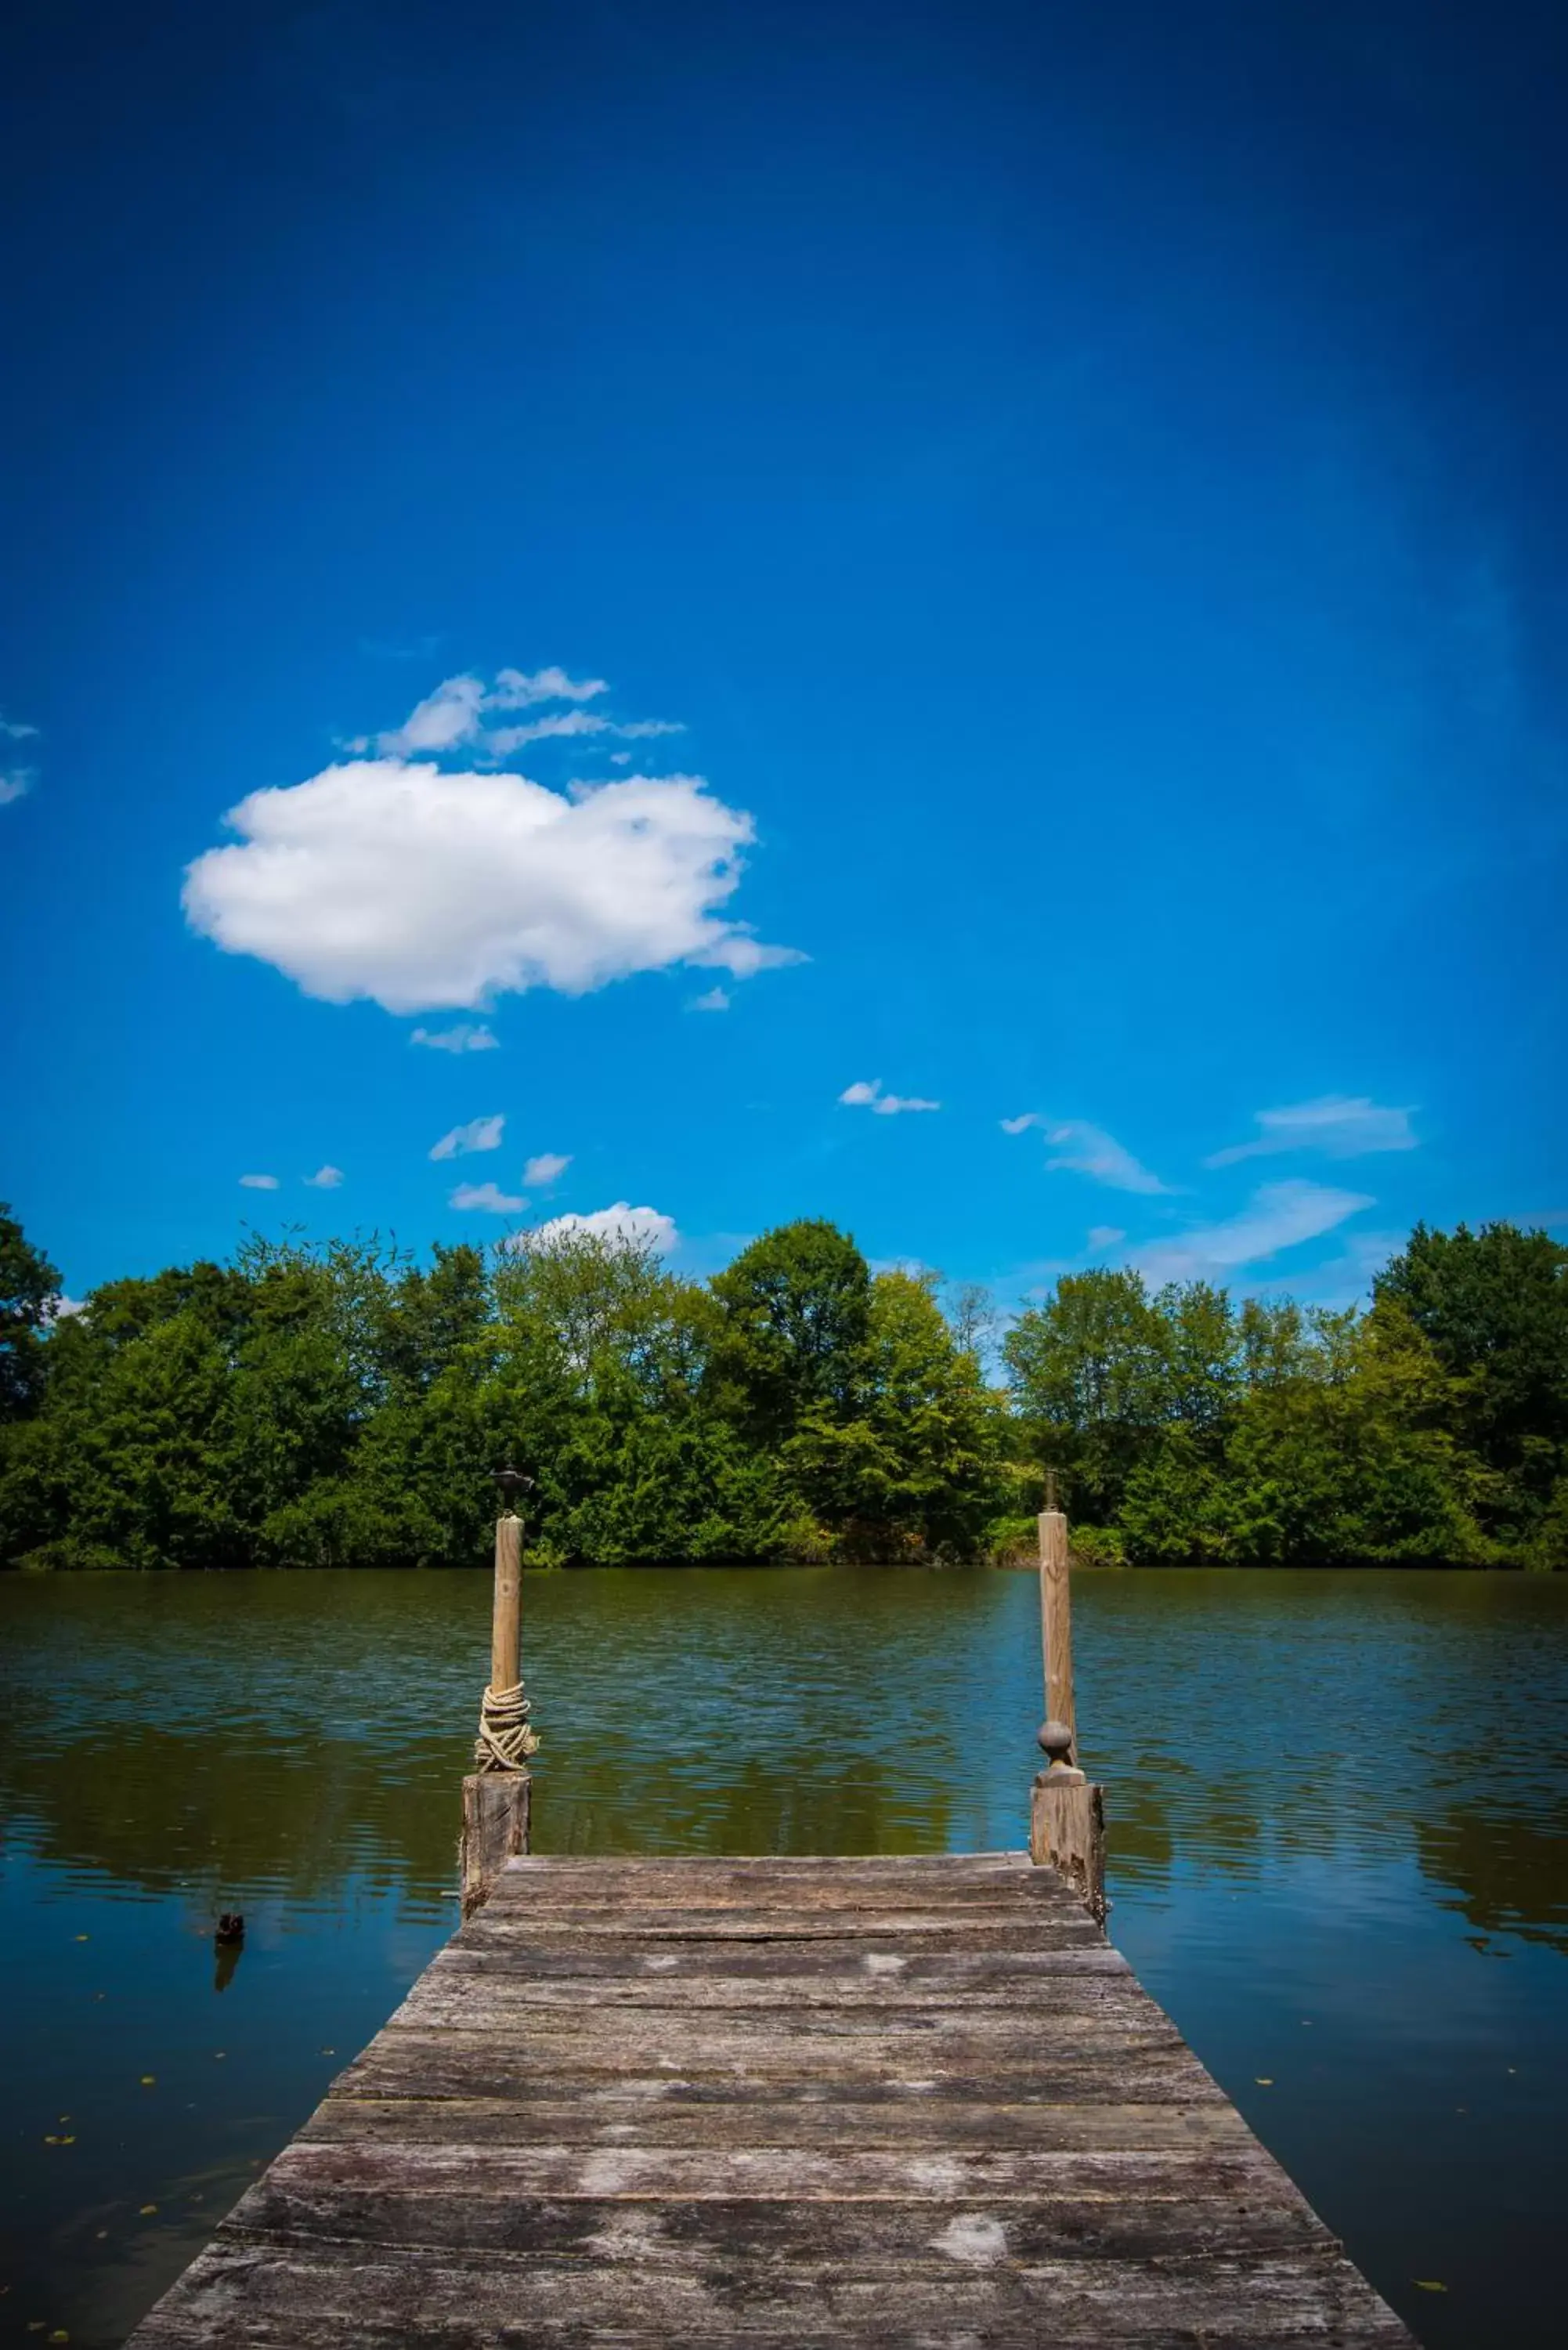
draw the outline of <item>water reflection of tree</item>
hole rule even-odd
[[[1568,1952],[1568,1803],[1560,1801],[1528,1820],[1495,1799],[1450,1801],[1432,1820],[1415,1822],[1417,1855],[1424,1875],[1458,1898],[1456,1905],[1474,1928],[1488,1935],[1508,1934]]]
[[[43,1861],[70,1871],[97,1870],[149,1895],[185,1892],[231,1908],[269,1893],[308,1903],[337,1893],[346,1872],[353,1871],[368,1892],[432,1892],[452,1878],[460,1749],[454,1749],[444,1773],[410,1785],[406,1766],[392,1780],[371,1742],[321,1739],[308,1747],[244,1742],[230,1747],[221,1735],[117,1722],[111,1733],[77,1736],[68,1753],[20,1742],[0,1755],[0,1794],[13,1839],[23,1835]]]
[[[699,1757],[678,1755],[650,1760],[639,1756],[618,1778],[612,1768],[565,1772],[535,1791],[535,1846],[542,1852],[683,1852],[723,1855],[941,1852],[948,1845],[954,1808],[951,1789],[935,1775],[914,1781],[893,1766],[862,1756],[838,1768],[804,1767],[791,1756],[746,1758],[718,1781]]]

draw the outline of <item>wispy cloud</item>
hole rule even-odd
[[[497,707],[516,708],[553,700],[580,702],[594,699],[608,691],[607,680],[599,679],[574,680],[559,666],[549,666],[529,674],[512,668],[504,668],[497,673],[493,701]]]
[[[1374,1202],[1372,1198],[1299,1178],[1261,1186],[1238,1214],[1133,1250],[1130,1259],[1151,1283],[1222,1278],[1238,1269],[1269,1260],[1286,1250],[1330,1232]]]
[[[838,1097],[840,1105],[869,1107],[876,1116],[893,1116],[911,1112],[935,1112],[940,1109],[942,1104],[936,1100],[915,1097],[905,1097],[885,1093],[879,1081],[857,1081],[846,1087]]]
[[[1042,1131],[1056,1154],[1046,1160],[1047,1171],[1075,1171],[1118,1191],[1148,1195],[1168,1193],[1169,1188],[1109,1133],[1088,1121],[1056,1119],[1034,1111],[1000,1121],[1003,1131],[1016,1137],[1034,1128]]]
[[[429,1156],[431,1160],[443,1160],[472,1152],[485,1152],[501,1147],[505,1120],[504,1113],[492,1117],[479,1118],[452,1129],[431,1149]]]
[[[559,1180],[573,1162],[570,1154],[543,1153],[528,1159],[524,1170],[524,1182],[532,1187],[545,1189]]]
[[[686,731],[680,722],[651,720],[618,723],[596,714],[576,710],[565,713],[552,714],[520,726],[491,729],[485,736],[487,747],[496,757],[506,757],[531,743],[547,739],[599,736],[625,739],[648,739]]]
[[[1103,1224],[1090,1227],[1085,1237],[1090,1252],[1098,1252],[1110,1248],[1126,1240],[1127,1232],[1123,1229]]]
[[[264,1173],[245,1173],[238,1179],[241,1187],[260,1191],[272,1191],[278,1190],[280,1179],[275,1175]]]
[[[358,739],[348,747],[395,758],[446,754],[465,747],[481,747],[490,757],[504,758],[530,743],[551,738],[608,735],[630,739],[683,731],[678,722],[649,720],[622,723],[582,709],[581,704],[608,691],[603,679],[573,680],[564,670],[554,666],[529,674],[514,669],[501,669],[492,685],[472,671],[446,678],[415,707],[401,725]],[[493,712],[527,709],[556,701],[578,705],[515,725],[495,726],[489,723]]]
[[[340,1187],[345,1180],[343,1170],[330,1164],[325,1164],[313,1174],[304,1179],[309,1187],[326,1190],[333,1190]]]
[[[37,780],[37,769],[31,765],[17,765],[0,771],[0,807],[18,801],[29,792]],[[0,739],[17,742],[36,738],[40,732],[38,726],[24,722],[11,720],[0,715]]]
[[[566,1213],[544,1222],[525,1237],[528,1243],[548,1244],[553,1241],[583,1235],[650,1244],[661,1253],[667,1253],[679,1243],[680,1235],[672,1217],[646,1206],[633,1206],[623,1201],[603,1209],[581,1214]]]
[[[731,1008],[732,997],[722,986],[715,986],[688,1002],[687,1009],[696,1013],[713,1014],[727,1012]]]
[[[1380,1106],[1367,1097],[1328,1096],[1301,1104],[1256,1113],[1257,1135],[1251,1140],[1216,1151],[1203,1162],[1214,1170],[1256,1157],[1310,1149],[1334,1159],[1417,1148],[1417,1139],[1410,1129],[1410,1107]]]
[[[506,1194],[493,1180],[480,1184],[459,1184],[451,1194],[449,1203],[452,1209],[505,1214],[515,1213],[528,1205],[525,1196]]]
[[[485,1024],[459,1023],[445,1030],[432,1031],[421,1026],[412,1031],[410,1040],[411,1045],[455,1054],[499,1049],[499,1040]]]

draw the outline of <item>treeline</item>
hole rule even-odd
[[[1568,1249],[1506,1224],[1446,1234],[1418,1228],[1377,1279],[1368,1310],[1330,1313],[1188,1284],[1149,1294],[1131,1271],[1068,1275],[1001,1336],[988,1300],[929,1274],[871,1271],[851,1239],[826,1222],[798,1222],[762,1236],[706,1284],[670,1273],[649,1247],[584,1233],[496,1248],[438,1247],[426,1264],[377,1243],[247,1243],[237,1257],[107,1284],[62,1317],[55,1270],[0,1208],[0,1564],[21,1567],[459,1565],[488,1555],[492,1468],[509,1459],[532,1474],[528,1555],[539,1565],[671,1560],[962,1559],[1029,1548],[1045,1468],[1056,1471],[1081,1555],[1140,1563],[1439,1563],[1568,1566]]]

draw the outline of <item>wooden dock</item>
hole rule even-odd
[[[1088,2350],[1088,2345],[1271,2345],[1284,2350],[1411,2350],[1411,2341],[1137,1981],[1065,1876],[1018,1853],[919,1859],[514,1859],[392,2018],[131,2339],[136,2350],[359,2350],[709,2344],[745,2350],[816,2350],[860,2343]]]

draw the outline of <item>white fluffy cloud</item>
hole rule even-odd
[[[1047,1170],[1078,1172],[1114,1189],[1142,1194],[1164,1194],[1168,1188],[1108,1133],[1085,1120],[1061,1121],[1033,1112],[1001,1120],[1003,1132],[1015,1137],[1033,1128],[1041,1129],[1057,1154],[1047,1159]]]
[[[874,1081],[857,1081],[846,1088],[838,1097],[840,1105],[869,1107],[876,1116],[893,1116],[909,1112],[935,1112],[940,1109],[941,1104],[935,1100],[914,1097],[905,1097],[883,1092],[880,1079]]]
[[[606,1208],[584,1214],[566,1213],[544,1222],[526,1237],[532,1243],[548,1244],[551,1241],[583,1234],[649,1243],[660,1253],[669,1253],[680,1238],[672,1217],[646,1206],[633,1206],[623,1201]]]
[[[717,985],[690,1001],[686,1008],[698,1013],[715,1014],[726,1012],[731,1008],[732,998],[728,991],[722,986]]]
[[[497,1213],[515,1213],[528,1205],[525,1196],[505,1194],[493,1180],[481,1184],[460,1184],[451,1192],[449,1204],[455,1210],[472,1210]]]
[[[472,1152],[483,1152],[498,1149],[501,1145],[505,1122],[504,1114],[476,1118],[464,1125],[452,1128],[431,1148],[428,1155],[432,1161],[447,1159]]]
[[[280,1179],[275,1175],[263,1173],[245,1173],[238,1179],[241,1187],[255,1190],[270,1191],[278,1190]]]
[[[573,1161],[569,1154],[543,1153],[528,1159],[524,1168],[523,1180],[528,1185],[545,1189],[560,1179]]]
[[[315,1173],[306,1178],[306,1181],[310,1187],[329,1190],[340,1187],[345,1180],[343,1170],[330,1164],[325,1164]]]
[[[1282,1251],[1333,1230],[1374,1201],[1368,1197],[1300,1178],[1259,1187],[1241,1211],[1226,1220],[1193,1229],[1131,1253],[1133,1261],[1151,1283],[1222,1278],[1237,1269],[1268,1260]]]
[[[565,795],[512,773],[444,772],[433,764],[386,758],[335,764],[303,784],[251,794],[227,817],[241,840],[200,856],[187,872],[182,901],[191,925],[226,951],[253,955],[285,972],[308,994],[337,1003],[369,997],[393,1013],[482,1007],[493,993],[544,986],[576,995],[633,973],[684,963],[744,975],[801,959],[794,951],[762,944],[725,911],[742,873],[741,851],[754,837],[752,818],[713,798],[701,778],[630,776]]]
[[[411,1045],[454,1054],[498,1049],[499,1041],[486,1024],[459,1023],[447,1029],[434,1031],[420,1026],[412,1031],[410,1041]]]
[[[1253,1139],[1214,1152],[1204,1164],[1216,1169],[1255,1157],[1311,1149],[1333,1159],[1417,1148],[1417,1139],[1410,1129],[1410,1108],[1378,1105],[1369,1098],[1328,1096],[1298,1105],[1256,1113],[1259,1132]]]

